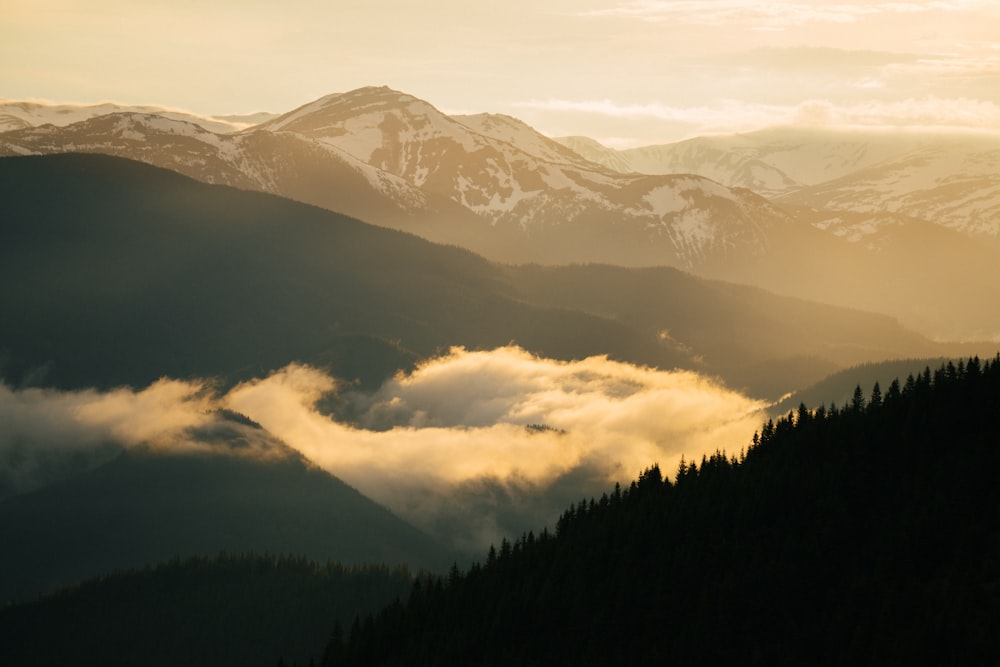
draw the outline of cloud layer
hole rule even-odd
[[[423,528],[475,552],[502,537],[551,523],[568,503],[606,491],[617,481],[627,483],[653,462],[672,473],[682,456],[692,459],[720,448],[738,452],[761,422],[760,404],[691,372],[661,372],[595,357],[569,363],[536,357],[514,346],[486,352],[456,349],[390,381],[374,394],[341,393],[335,380],[317,369],[293,364],[264,378],[241,384],[222,396],[212,395],[204,384],[164,380],[140,391],[121,389],[107,393],[0,389],[0,476],[13,491],[44,483],[54,460],[72,455],[91,465],[126,447],[155,447],[165,451],[228,451],[210,436],[220,423],[219,408],[240,412],[323,468]],[[316,407],[332,395],[353,405],[354,424],[341,423]],[[257,455],[271,451],[264,445],[236,450]]]
[[[567,494],[574,499],[606,490],[616,481],[627,482],[655,461],[672,473],[682,456],[698,457],[717,448],[740,449],[759,425],[761,405],[690,372],[663,372],[595,357],[567,363],[536,357],[514,346],[486,352],[472,352],[459,348],[385,384],[373,397],[350,397],[359,405],[359,426],[346,426],[316,412],[315,401],[335,387],[330,379],[314,369],[293,365],[267,378],[238,386],[226,396],[226,405],[248,415],[309,458],[421,526],[436,532],[441,525],[466,524],[458,542],[473,548],[521,525],[525,528],[542,518],[549,523],[565,505]],[[469,507],[475,507],[480,518],[470,524]]]
[[[135,447],[169,453],[224,453],[258,457],[282,454],[263,432],[258,433],[220,415],[218,402],[203,383],[163,379],[138,392],[127,387],[105,392],[90,390],[71,392],[34,388],[15,390],[0,383],[0,499],[10,494],[27,492],[106,462],[126,448]]]

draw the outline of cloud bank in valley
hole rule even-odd
[[[125,448],[136,447],[170,453],[203,453],[225,451],[258,457],[274,448],[265,438],[255,437],[252,431],[220,417],[216,399],[204,383],[163,379],[141,390],[122,388],[104,392],[89,390],[70,392],[38,388],[15,390],[0,383],[0,499],[9,494],[26,492],[111,459]],[[236,439],[241,449],[231,450]],[[224,440],[230,446],[220,447]]]
[[[307,458],[414,523],[467,549],[478,550],[504,536],[551,523],[568,503],[606,491],[617,481],[626,483],[655,462],[671,474],[682,456],[695,460],[719,448],[738,452],[760,425],[762,405],[694,373],[642,368],[597,357],[567,363],[536,357],[514,346],[486,352],[457,348],[385,383],[374,395],[344,390],[335,379],[314,368],[295,364],[216,396],[205,383],[163,380],[142,390],[64,392],[0,387],[0,477],[14,491],[46,482],[42,472],[61,456],[91,457],[84,461],[104,461],[123,447],[153,447],[172,452],[227,451],[209,435],[221,422],[220,408],[245,414]],[[332,395],[353,407],[354,424],[341,423],[317,407]],[[234,450],[258,456],[272,451],[261,435],[259,446]]]
[[[291,365],[267,378],[238,386],[226,396],[226,406],[248,415],[315,462],[426,529],[440,534],[442,526],[465,527],[459,543],[474,548],[504,532],[552,521],[567,502],[607,490],[616,481],[627,482],[655,461],[672,473],[681,457],[697,458],[720,447],[735,451],[747,443],[760,422],[760,404],[695,374],[642,368],[597,357],[569,363],[539,358],[513,346],[486,352],[456,349],[390,381],[372,396],[352,396],[360,416],[356,426],[347,426],[319,413],[314,406],[324,393],[335,390],[333,381],[314,369]]]

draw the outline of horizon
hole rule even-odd
[[[278,9],[266,2],[222,2],[207,8],[188,3],[129,3],[101,0],[80,5],[61,0],[13,1],[0,20],[0,32],[9,36],[0,47],[0,96],[11,100],[90,105],[104,103],[159,106],[208,117],[286,112],[329,94],[382,84],[429,102],[446,114],[491,113],[514,116],[548,136],[586,136],[615,149],[669,143],[695,136],[742,133],[773,126],[915,128],[1000,132],[1000,5],[974,0],[821,3],[815,0],[781,1],[762,8],[747,0],[656,2],[652,1],[516,2],[498,8],[444,1],[418,7],[388,0],[377,3],[339,3],[334,7],[306,0]]]

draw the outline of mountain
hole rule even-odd
[[[791,412],[797,411],[801,405],[812,406],[841,406],[849,405],[858,386],[868,388],[879,384],[880,389],[889,387],[893,380],[903,381],[910,376],[918,377],[928,369],[944,367],[950,360],[941,358],[931,359],[903,359],[863,364],[838,371],[815,384],[790,394],[769,408],[769,413],[777,419],[785,417]]]
[[[772,204],[793,220],[782,235],[772,235],[764,253],[732,257],[726,264],[697,266],[696,271],[703,275],[754,285],[800,297],[888,313],[921,332],[938,339],[995,340],[1000,334],[1000,320],[981,304],[1000,298],[1000,286],[993,269],[1000,261],[1000,244],[996,243],[1000,182],[1000,140],[991,135],[973,136],[774,128],[746,134],[697,138],[673,144],[616,151],[573,137],[558,140],[618,171],[652,173],[687,171],[714,179],[730,187],[746,187],[770,197]]]
[[[315,142],[293,133],[253,132],[238,134],[217,134],[194,122],[145,113],[121,112],[86,119],[64,127],[47,125],[5,133],[0,154],[12,155],[72,152],[99,153],[134,159],[173,170],[204,182],[222,184],[244,189],[278,193],[290,198],[387,224],[404,225],[410,218],[432,208],[428,197],[401,179],[373,168],[330,145]]]
[[[208,133],[196,125],[167,127],[153,115],[112,114],[99,123],[21,129],[0,136],[0,155],[18,155],[72,151],[103,152],[174,169],[203,181],[272,192],[396,228],[404,228],[440,242],[459,244],[503,261],[605,261],[632,265],[669,264],[689,269],[707,262],[723,263],[732,255],[761,253],[771,229],[788,218],[748,191],[731,190],[699,177],[619,175],[580,157],[514,119],[491,116],[450,118],[422,100],[385,88],[367,88],[328,96],[234,136]]]
[[[635,172],[628,157],[621,151],[607,147],[595,140],[584,136],[555,137],[553,140],[565,146],[586,159],[620,173],[626,174]],[[684,173],[691,170],[679,170]]]
[[[780,202],[787,202],[823,210],[875,214],[895,214],[926,220],[975,237],[1000,237],[1000,177],[1000,136],[993,134],[967,134],[860,130],[852,131],[778,127],[742,134],[699,137],[671,144],[616,150],[579,137],[560,138],[556,141],[607,167],[623,173],[664,174],[686,172],[708,177],[730,187],[743,187]]]
[[[183,445],[168,451],[133,447],[94,469],[28,493],[11,496],[0,501],[0,531],[6,536],[0,554],[0,603],[33,597],[50,588],[65,586],[122,568],[136,568],[173,557],[247,552],[300,554],[319,561],[335,560],[349,564],[371,563],[404,564],[441,570],[454,560],[455,554],[328,473],[319,469],[259,428],[219,418],[208,427],[186,433],[187,442],[200,449],[185,453]]]
[[[402,178],[426,192],[450,199],[490,223],[495,231],[479,238],[471,248],[497,260],[550,262],[599,261],[635,264],[668,264],[688,268],[712,261],[724,261],[732,254],[760,252],[770,228],[784,219],[765,201],[746,191],[732,191],[706,179],[689,176],[619,176],[565,149],[515,119],[488,115],[447,117],[427,102],[387,88],[365,88],[347,93],[327,96],[259,126],[260,130],[295,132],[341,149],[372,166]]]
[[[0,192],[8,207],[0,233],[0,272],[4,281],[19,288],[0,293],[4,310],[21,314],[0,322],[0,344],[6,351],[8,380],[17,384],[31,376],[46,384],[67,387],[146,385],[164,375],[177,378],[217,376],[233,381],[256,377],[296,360],[328,367],[337,375],[358,368],[362,385],[377,385],[400,366],[460,344],[473,349],[500,347],[514,340],[527,349],[556,358],[574,358],[607,353],[618,359],[667,367],[686,364],[687,355],[616,321],[568,309],[541,307],[522,300],[506,283],[501,269],[474,255],[277,197],[206,184],[138,163],[95,154],[0,159]]]
[[[834,179],[796,189],[781,196],[777,200],[816,208],[867,213],[883,211],[924,219],[976,238],[1000,240],[1000,136],[958,136],[924,140],[920,146]]]
[[[29,102],[0,99],[0,132],[44,125],[63,126],[105,115],[116,113],[135,113],[160,116],[168,119],[194,123],[206,130],[217,133],[226,133],[238,131],[273,118],[274,114],[262,112],[251,114],[216,116],[205,116],[163,107],[144,105],[126,105],[111,103],[88,105]]]
[[[951,154],[982,165],[955,172],[954,184],[921,194],[873,177],[855,185],[872,193],[852,204],[853,176],[941,141],[926,135],[892,135],[778,129],[728,137],[706,137],[675,145],[614,152],[588,140],[572,139],[572,150],[543,136],[515,118],[490,114],[448,117],[426,102],[389,88],[365,88],[325,97],[238,133],[216,134],[196,124],[146,113],[120,112],[60,127],[42,126],[0,133],[0,156],[73,151],[107,153],[166,167],[205,182],[273,193],[447,244],[468,248],[494,261],[549,264],[594,262],[636,266],[675,266],[707,277],[748,284],[810,300],[887,313],[934,339],[991,340],[1000,336],[1000,314],[980,306],[1000,297],[992,269],[1000,260],[1000,245],[965,233],[973,227],[956,222],[967,213],[976,229],[989,229],[989,143],[977,154],[973,145],[940,148],[943,161]],[[933,199],[950,228],[916,210]],[[897,175],[911,159],[884,173]],[[782,197],[770,202],[751,191]]]
[[[330,628],[337,622],[346,628],[357,615],[366,615],[409,594],[414,574],[407,568],[370,565],[351,567],[332,562],[320,564],[301,557],[229,553],[206,557],[178,558],[143,569],[122,569],[24,603],[0,608],[0,627],[7,641],[0,642],[0,662],[6,665],[74,665],[78,667],[128,665],[171,667],[178,664],[220,667],[273,667],[281,660],[305,663],[310,657],[321,654]]]
[[[0,159],[0,191],[7,213],[0,228],[0,280],[19,289],[0,292],[0,309],[20,315],[0,321],[0,349],[5,350],[4,378],[13,385],[37,384],[70,388],[148,385],[164,375],[175,378],[219,377],[230,383],[261,376],[294,361],[317,365],[364,388],[374,388],[398,370],[455,345],[488,350],[514,342],[534,353],[562,360],[605,354],[614,359],[662,368],[690,368],[713,374],[760,395],[780,394],[811,383],[836,368],[891,357],[936,356],[949,350],[903,328],[889,318],[844,308],[832,308],[731,285],[705,281],[674,269],[644,271],[595,267],[515,267],[492,264],[470,253],[273,196],[202,184],[172,172],[117,158],[76,154]],[[788,362],[800,369],[789,378],[774,370]]]
[[[652,466],[628,486],[570,506],[554,526],[503,541],[465,572],[454,568],[447,577],[424,579],[405,603],[394,604],[330,640],[321,665],[486,664],[550,664],[817,665],[884,664],[993,665],[1000,650],[1000,636],[994,630],[1000,606],[996,567],[1000,554],[1000,528],[995,518],[1000,495],[993,473],[1000,464],[1000,443],[993,418],[1000,406],[1000,358],[952,363],[866,397],[861,394],[838,411],[802,409],[796,416],[765,424],[750,450],[737,457],[720,452],[699,462],[682,462],[672,480]]]

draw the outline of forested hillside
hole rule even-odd
[[[995,420],[1000,408],[1000,356],[985,363],[973,358],[864,392],[858,387],[851,402],[840,408],[801,409],[766,425],[746,450],[682,464],[673,481],[652,466],[627,488],[569,507],[551,532],[530,533],[490,551],[484,563],[442,579],[421,579],[406,604],[397,604],[350,627],[336,628],[322,660],[324,665],[523,664],[834,665],[860,664],[995,665],[1000,657],[1000,492],[995,476],[1000,462],[1000,439]]]
[[[303,660],[322,649],[328,627],[336,621],[379,608],[409,590],[413,575],[407,568],[369,565],[349,567],[332,562],[321,564],[299,557],[225,553],[212,557],[175,559],[155,567],[120,571],[49,595],[32,602],[0,609],[0,665],[146,666],[204,665],[244,667],[273,665],[280,655]]]

